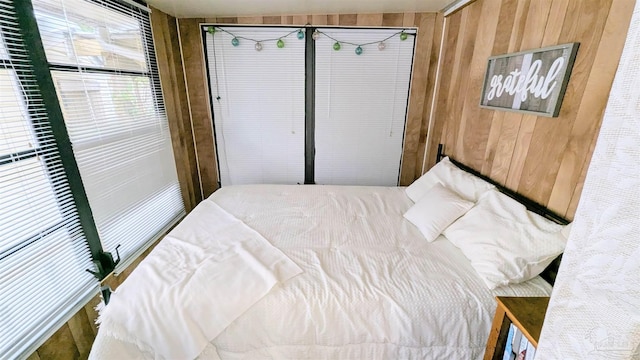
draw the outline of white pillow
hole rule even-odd
[[[572,223],[570,223],[565,226],[564,227],[561,232],[564,237],[564,238],[568,240],[568,238],[569,238],[572,225]]]
[[[438,183],[434,186],[415,204],[404,214],[405,218],[415,225],[429,242],[433,241],[453,222],[473,207],[474,203],[460,198],[457,194]]]
[[[457,246],[470,261],[473,267],[491,289],[512,283],[518,283],[531,279],[539,274],[564,250],[566,239],[560,232],[564,227],[527,210],[524,206],[513,199],[495,190],[486,193],[472,209],[446,229],[443,233],[447,239]]]
[[[422,196],[437,183],[441,183],[458,194],[466,200],[475,202],[487,191],[496,187],[489,183],[475,176],[460,169],[450,161],[447,156],[426,173],[412,183],[405,191],[409,198],[414,202],[418,202]]]

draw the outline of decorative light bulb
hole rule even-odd
[[[231,44],[235,47],[237,47],[239,44],[239,39],[235,37],[231,40]]]
[[[263,48],[263,44],[262,46],[261,42],[256,42],[255,46],[255,50],[257,51],[261,51]]]
[[[285,45],[284,41],[282,39],[278,39],[277,43],[276,44],[278,48],[283,48]]]
[[[339,42],[335,42],[333,45],[333,49],[336,51],[340,50],[341,48],[341,46]]]
[[[302,30],[301,28],[297,33],[297,38],[301,40],[304,39],[305,35],[305,34]]]
[[[378,45],[378,49],[381,51],[385,49],[386,48],[386,44],[383,42],[379,42]]]
[[[317,40],[319,38],[320,34],[318,30],[315,30],[312,35],[312,39],[315,40]]]
[[[403,41],[407,39],[408,38],[408,34],[403,31],[400,34],[400,40]]]
[[[217,31],[216,30],[214,26],[209,26],[207,29],[207,30],[209,34],[213,34]]]
[[[363,50],[361,46],[357,46],[359,47],[356,47],[355,51],[356,55],[361,55],[363,52]]]

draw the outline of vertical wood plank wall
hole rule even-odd
[[[205,197],[216,188],[214,180],[217,176],[217,169],[212,138],[212,120],[207,87],[200,29],[200,23],[239,24],[325,25],[387,27],[418,27],[411,88],[401,172],[401,185],[408,185],[420,174],[426,141],[427,123],[424,118],[429,113],[435,81],[436,66],[440,43],[440,32],[443,19],[442,14],[432,13],[380,13],[374,14],[304,15],[282,16],[268,16],[213,18],[200,18],[178,19],[183,57],[197,151]]]
[[[427,169],[433,166],[438,142],[445,144],[445,152],[508,187],[533,199],[570,219],[574,216],[584,180],[624,43],[634,4],[633,0],[479,0],[446,18],[441,75],[437,88],[438,92],[426,165]],[[483,109],[478,106],[488,56],[566,43],[579,42],[580,46],[559,116],[552,118]]]
[[[186,211],[190,212],[203,198],[200,176],[199,172],[189,106],[179,44],[177,40],[178,36],[177,22],[175,18],[162,12],[152,8],[151,19],[154,41],[158,62],[158,66],[167,118],[168,116],[175,161]]]

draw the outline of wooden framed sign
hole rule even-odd
[[[533,114],[540,116],[554,117],[558,116],[563,98],[579,45],[577,42],[491,57],[488,61],[481,97],[480,106],[484,108],[496,109]]]

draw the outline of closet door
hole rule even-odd
[[[315,180],[316,184],[371,185],[395,186],[398,182],[401,160],[415,37],[410,34],[403,42],[396,29],[346,29],[322,28],[316,41],[315,82]],[[356,46],[350,44],[370,44],[361,46],[362,54],[356,54]],[[339,51],[333,50],[337,39],[341,41]],[[381,51],[377,43],[388,37]]]
[[[297,28],[277,27],[215,27],[216,31],[206,31],[205,36],[207,57],[213,112],[215,137],[221,185],[263,183],[304,184],[305,167],[305,41],[296,37]],[[262,40],[260,51],[252,39]],[[277,44],[277,39],[282,39],[284,46],[280,48]],[[205,26],[205,30],[213,29]]]

